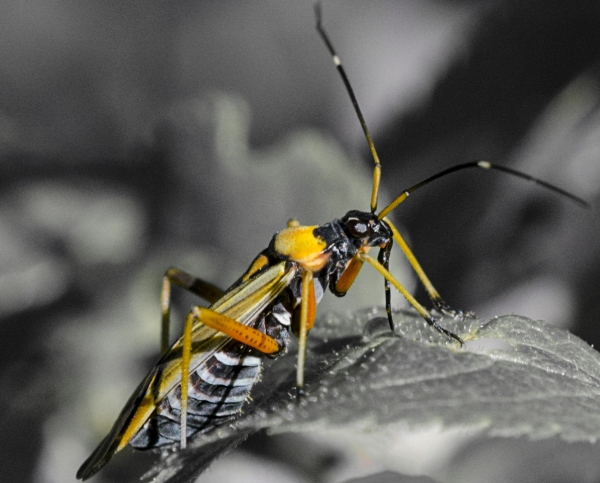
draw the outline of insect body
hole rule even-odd
[[[303,226],[294,220],[286,228],[274,235],[269,244],[254,260],[241,278],[225,291],[178,269],[169,269],[164,277],[161,297],[163,320],[163,355],[130,398],[110,432],[78,471],[77,478],[84,479],[91,477],[117,452],[129,444],[135,448],[148,449],[178,443],[185,448],[187,438],[210,430],[235,416],[240,411],[260,373],[261,361],[264,356],[277,357],[286,351],[292,332],[298,336],[296,387],[300,393],[304,385],[304,364],[307,334],[314,322],[317,304],[327,289],[339,296],[346,295],[365,262],[383,275],[389,324],[393,332],[390,290],[392,284],[432,327],[462,344],[461,338],[440,326],[430,311],[417,301],[388,270],[390,254],[395,241],[405,255],[429,294],[434,306],[439,312],[456,317],[472,316],[447,306],[429,280],[405,241],[387,215],[417,189],[443,176],[463,169],[478,168],[498,170],[538,183],[581,204],[586,202],[562,190],[523,173],[482,161],[453,166],[405,190],[380,212],[376,214],[381,167],[364,119],[340,61],[321,25],[317,8],[317,29],[331,53],[353,103],[375,162],[370,212],[350,211],[340,219],[318,226]],[[167,345],[172,284],[185,288],[211,302],[209,308],[195,306],[186,317],[183,336],[168,349]],[[379,250],[376,259],[369,254],[371,247]]]

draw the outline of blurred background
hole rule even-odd
[[[341,216],[349,209],[368,210],[372,165],[360,127],[336,70],[315,31],[312,1],[132,1],[14,0],[0,4],[0,466],[3,482],[71,482],[79,466],[109,429],[127,397],[157,357],[159,349],[159,291],[163,272],[173,264],[226,288],[291,217],[315,225]],[[384,166],[380,207],[406,187],[455,163],[483,159],[523,170],[585,198],[593,205],[588,211],[535,186],[497,173],[474,170],[450,177],[418,192],[392,215],[434,283],[451,306],[476,311],[481,318],[515,313],[561,325],[593,344],[599,344],[600,232],[596,206],[600,190],[600,5],[593,0],[390,1],[324,1],[324,22],[349,74]],[[273,440],[260,435],[213,466],[199,481],[304,481],[336,482],[383,470],[433,475],[443,481],[481,481],[480,461],[494,457],[487,481],[514,481],[507,471],[517,472],[518,481],[548,481],[539,468],[564,449],[559,442],[534,443],[497,440],[471,446],[452,437],[418,440],[436,452],[417,452],[405,467],[387,468],[375,461],[348,456],[348,448],[328,446],[297,460],[278,452],[283,447],[309,447],[313,444]],[[382,282],[368,275],[344,300],[327,297],[319,311],[345,311],[383,303]],[[96,477],[97,482],[137,481],[153,457],[125,451]],[[393,272],[426,301],[397,254]],[[593,478],[571,481],[600,481],[596,455],[576,464]],[[597,449],[587,445],[566,451],[578,458]],[[180,295],[179,321],[194,299]]]

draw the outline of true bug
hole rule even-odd
[[[443,300],[428,278],[403,238],[387,216],[413,192],[439,178],[463,169],[478,168],[497,170],[534,182],[586,206],[583,200],[552,185],[515,170],[481,161],[455,165],[405,190],[377,214],[381,165],[361,111],[342,64],[321,24],[320,8],[316,6],[316,28],[331,55],[349,95],[363,130],[374,161],[373,182],[369,212],[351,210],[341,218],[319,226],[303,226],[293,219],[287,227],[273,236],[268,246],[253,261],[244,274],[225,291],[176,268],[169,269],[164,276],[161,297],[162,319],[162,356],[129,399],[110,432],[77,472],[77,478],[85,480],[101,469],[113,455],[128,444],[139,449],[150,449],[179,442],[184,449],[188,437],[203,433],[228,420],[240,411],[259,375],[263,355],[277,357],[286,351],[290,330],[298,336],[296,387],[300,395],[304,384],[304,365],[307,334],[315,320],[316,306],[328,286],[336,296],[343,296],[349,290],[365,262],[375,268],[384,277],[385,303],[390,329],[394,331],[389,287],[394,286],[433,328],[462,344],[461,337],[441,327],[433,314],[417,301],[388,270],[389,258],[394,241],[398,244],[430,296],[434,307],[441,313],[455,317],[471,317],[471,313],[452,309]],[[208,308],[196,306],[186,316],[183,336],[168,349],[167,344],[172,284],[186,289],[212,303]],[[372,247],[379,247],[379,253],[376,259],[367,254]]]

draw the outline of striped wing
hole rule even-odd
[[[164,397],[181,383],[181,358],[183,341],[181,337],[161,358],[131,396],[109,433],[81,467],[77,474],[77,478],[86,479],[90,477],[105,465],[114,454],[124,448],[151,416]],[[255,320],[291,282],[296,274],[295,267],[286,267],[285,261],[260,272],[250,279],[227,292],[209,308],[215,311],[224,314],[246,325]],[[227,344],[231,338],[198,322],[192,328],[192,355],[190,365],[190,373]]]

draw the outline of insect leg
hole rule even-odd
[[[211,283],[203,280],[177,268],[171,267],[166,272],[165,276],[170,282],[179,286],[199,296],[208,302],[213,303],[215,302],[224,295],[224,291]]]
[[[384,279],[385,299],[385,304],[387,316],[391,331],[395,334],[395,328],[392,315],[390,282],[388,279]],[[393,242],[390,240],[385,247],[381,248],[378,255],[378,261],[389,274],[389,258]]]
[[[168,343],[170,323],[171,289],[171,283],[179,286],[197,295],[211,303],[213,303],[223,296],[224,291],[214,285],[177,268],[171,267],[167,271],[163,277],[161,296],[162,328],[161,333],[161,353],[164,354],[168,348]]]
[[[440,312],[453,317],[475,317],[474,313],[469,311],[465,312],[453,309],[444,301],[423,270],[407,243],[393,223],[387,218],[383,218],[390,227],[392,231],[394,240],[397,242],[419,279],[422,283],[434,305]]]
[[[426,308],[421,305],[390,273],[382,264],[365,253],[359,251],[358,253],[361,258],[372,266],[387,280],[396,288],[427,322],[430,325],[440,332],[458,341],[461,345],[465,342],[457,335],[440,326],[437,321]]]
[[[193,317],[192,322],[199,322],[205,325],[265,354],[275,354],[281,349],[276,340],[262,332],[227,316],[204,307],[195,306],[190,313]]]
[[[343,296],[350,289],[362,267],[364,262],[358,253],[352,258],[334,285],[330,287],[332,292],[338,296]],[[389,323],[392,332],[395,332],[391,307],[391,299],[390,282],[385,278],[385,288],[386,310]],[[390,241],[386,246],[380,250],[378,258],[379,263],[389,272],[389,257],[391,250],[392,244]],[[366,246],[360,248],[359,251],[366,254],[370,247]]]
[[[185,450],[187,441],[187,422],[188,390],[189,368],[191,356],[192,328],[194,317],[193,312],[190,312],[186,317],[184,328],[181,363],[181,392],[180,437],[180,448]]]
[[[344,296],[353,284],[361,269],[364,262],[356,253],[347,265],[342,273],[334,285],[330,287],[332,292],[339,297]],[[366,246],[358,249],[366,254],[370,248],[370,247]]]
[[[207,308],[196,306],[188,314],[185,321],[183,337],[181,361],[181,403],[180,426],[180,441],[181,449],[186,448],[187,434],[187,420],[188,388],[189,368],[192,350],[192,327],[196,321],[214,329],[248,346],[267,354],[273,354],[280,350],[279,344],[275,340],[258,330],[243,324],[231,318]]]
[[[297,396],[301,395],[304,384],[304,372],[306,353],[306,343],[308,331],[313,326],[316,312],[316,305],[313,273],[309,270],[304,270],[301,275],[301,297],[300,312],[298,334],[298,350],[297,361],[296,384]]]

